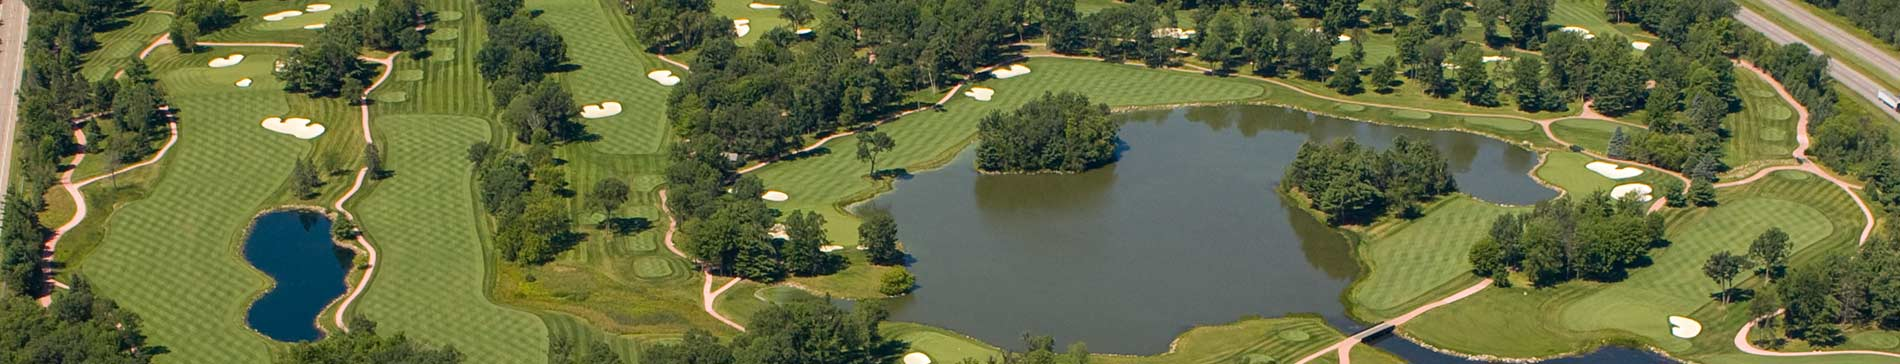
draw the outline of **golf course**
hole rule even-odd
[[[0,318],[20,320],[0,362],[88,362],[85,355],[154,363],[877,363],[1172,364],[1553,362],[1558,363],[1889,363],[1900,359],[1900,273],[1880,268],[1900,262],[1899,131],[1870,103],[1837,100],[1825,57],[1776,45],[1734,19],[1730,1],[1658,0],[1652,8],[1601,0],[1190,2],[1117,1],[817,0],[475,0],[117,0],[89,6],[34,1],[12,182],[0,236]]]

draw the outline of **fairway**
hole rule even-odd
[[[1170,352],[1153,356],[1097,355],[1091,357],[1091,363],[1117,364],[1167,364],[1292,363],[1309,354],[1333,344],[1346,336],[1324,323],[1321,319],[1309,317],[1287,317],[1283,318],[1248,319],[1228,324],[1196,327],[1189,330],[1176,340]],[[1357,344],[1352,353],[1355,362],[1398,363],[1402,361],[1388,353],[1364,344]]]
[[[568,0],[535,3],[545,11],[541,18],[560,31],[568,42],[570,62],[581,66],[576,71],[562,73],[558,78],[579,104],[596,104],[609,101],[623,103],[625,112],[610,117],[584,120],[588,132],[600,135],[600,140],[586,144],[595,150],[611,154],[657,153],[670,137],[665,113],[667,96],[670,90],[645,77],[648,71],[664,69],[683,72],[666,65],[650,54],[643,52],[632,37],[630,18],[615,15],[620,2],[612,0]]]
[[[1792,154],[1797,145],[1796,136],[1797,120],[1791,105],[1784,101],[1767,81],[1745,69],[1737,68],[1735,77],[1738,97],[1742,99],[1743,109],[1739,112],[1728,115],[1724,122],[1730,133],[1723,162],[1736,168],[1727,175],[1745,176],[1765,166],[1795,164]]]
[[[1614,122],[1591,119],[1565,119],[1553,123],[1551,127],[1552,132],[1565,141],[1583,147],[1587,150],[1599,153],[1607,153],[1609,142],[1616,130],[1621,128],[1626,136],[1643,128]]]
[[[1437,289],[1455,286],[1462,288],[1470,277],[1470,267],[1467,255],[1470,247],[1484,237],[1496,216],[1524,209],[1498,206],[1463,195],[1454,195],[1426,207],[1424,217],[1414,220],[1396,220],[1380,223],[1361,233],[1356,250],[1365,272],[1354,282],[1347,296],[1353,317],[1372,322],[1398,315],[1412,308],[1414,301]]]

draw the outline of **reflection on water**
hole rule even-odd
[[[1347,240],[1337,232],[1283,201],[1273,190],[1302,142],[1350,137],[1383,149],[1399,134],[1431,141],[1446,153],[1462,189],[1488,201],[1525,205],[1557,195],[1525,175],[1538,162],[1535,154],[1495,140],[1469,134],[1415,130],[1339,120],[1273,107],[1224,106],[1121,113],[1126,148],[1117,164],[1072,175],[983,175],[972,170],[972,151],[966,151],[947,167],[899,182],[895,191],[870,202],[866,208],[887,209],[899,219],[902,240],[913,255],[921,289],[893,304],[894,319],[943,326],[1005,347],[1016,347],[1023,332],[1050,334],[1063,341],[1086,341],[1097,352],[1148,354],[1163,352],[1174,337],[1192,326],[1225,323],[1250,315],[1274,316],[1310,311],[1343,321],[1339,296],[1357,272]]]
[[[289,342],[316,340],[322,336],[316,325],[316,316],[346,289],[344,280],[353,257],[352,251],[335,245],[330,238],[331,221],[323,214],[301,211],[275,211],[261,215],[256,219],[244,244],[244,256],[251,264],[272,278],[274,286],[250,306],[246,321],[254,329],[275,340]]]

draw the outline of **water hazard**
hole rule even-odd
[[[254,329],[275,340],[289,342],[317,340],[323,336],[317,325],[317,317],[325,307],[346,291],[345,277],[353,256],[353,251],[334,244],[331,238],[331,219],[319,213],[287,210],[265,213],[255,220],[243,246],[244,257],[254,266],[271,277],[274,284],[265,294],[251,305],[247,314],[247,322]]]
[[[1166,351],[1173,338],[1193,326],[1227,323],[1250,315],[1277,316],[1293,313],[1320,313],[1339,326],[1353,326],[1339,298],[1358,270],[1343,236],[1281,199],[1274,190],[1301,142],[1350,137],[1383,150],[1399,134],[1430,141],[1444,152],[1462,190],[1486,201],[1525,205],[1557,196],[1526,175],[1538,164],[1538,155],[1503,142],[1465,133],[1427,131],[1340,120],[1277,107],[1221,106],[1117,114],[1125,123],[1121,135],[1127,146],[1118,163],[1074,175],[983,175],[973,171],[971,150],[941,170],[922,173],[898,183],[895,190],[858,208],[886,209],[897,217],[921,287],[913,295],[892,302],[893,318],[945,327],[1008,348],[1018,349],[1024,332],[1053,335],[1062,342],[1083,341],[1099,353],[1154,354]],[[1411,360],[1451,359],[1422,349],[1405,353]],[[1379,346],[1401,349],[1394,339]]]

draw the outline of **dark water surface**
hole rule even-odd
[[[271,277],[275,285],[251,305],[246,321],[254,329],[275,340],[289,342],[315,340],[323,337],[316,324],[317,315],[333,300],[345,292],[345,276],[352,257],[352,252],[333,243],[331,237],[331,221],[324,215],[312,212],[287,210],[266,213],[256,219],[244,244],[244,256],[251,264]]]
[[[1282,200],[1273,190],[1302,142],[1350,137],[1384,150],[1398,134],[1428,140],[1445,153],[1462,190],[1486,201],[1525,205],[1557,196],[1526,175],[1539,162],[1536,154],[1496,140],[1470,134],[1409,129],[1335,119],[1277,107],[1223,106],[1124,113],[1121,137],[1127,145],[1118,163],[1074,175],[983,175],[974,171],[970,149],[942,170],[925,172],[898,183],[895,190],[858,208],[886,209],[897,217],[905,246],[914,257],[919,288],[913,295],[892,302],[893,318],[945,327],[1006,348],[1021,349],[1020,336],[1026,332],[1054,335],[1061,342],[1084,341],[1096,352],[1148,354],[1162,353],[1177,335],[1194,326],[1228,323],[1249,315],[1279,316],[1291,313],[1320,313],[1342,329],[1354,330],[1339,297],[1358,271],[1344,236]],[[1448,358],[1393,338],[1377,342],[1420,362]]]

